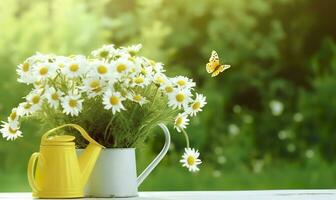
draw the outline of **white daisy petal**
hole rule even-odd
[[[113,114],[117,113],[115,112],[120,112],[122,110],[126,110],[123,105],[122,102],[126,99],[119,93],[121,92],[113,92],[110,90],[106,92],[105,91],[103,98],[103,104],[105,109],[109,110],[111,109]]]
[[[82,109],[82,105],[83,101],[80,94],[68,94],[68,95],[61,98],[61,104],[63,108],[63,113],[67,114],[65,115],[78,116]]]
[[[202,163],[200,159],[198,158],[199,156],[199,154],[197,150],[189,148],[185,148],[185,153],[183,155],[181,160],[180,161],[182,164],[182,166],[188,168],[189,171],[194,172],[199,171],[199,169],[200,168],[196,167]]]

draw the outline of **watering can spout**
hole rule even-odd
[[[102,149],[106,147],[101,145],[89,136],[87,132],[81,127],[77,125],[74,125],[77,127],[75,127],[81,134],[89,143],[85,150],[84,151],[79,157],[79,166],[81,171],[82,179],[83,186],[85,186],[90,176],[93,169]]]
[[[79,164],[81,172],[82,178],[82,182],[84,186],[87,182],[95,165],[96,161],[98,158],[101,151],[104,147],[99,144],[95,142],[96,143],[89,143],[89,144],[82,154],[79,157]]]

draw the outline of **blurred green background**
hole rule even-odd
[[[143,43],[142,54],[166,64],[169,75],[181,74],[191,77],[197,82],[199,90],[207,96],[208,104],[200,115],[194,119],[188,129],[193,146],[199,148],[203,162],[200,173],[191,174],[178,163],[184,144],[183,136],[172,129],[173,144],[168,155],[141,186],[140,190],[201,190],[311,188],[336,188],[336,163],[334,157],[336,150],[336,37],[335,14],[336,1],[328,0],[182,0],[94,0],[1,0],[0,5],[0,112],[1,120],[5,120],[12,107],[18,104],[29,88],[16,82],[15,67],[27,57],[36,52],[62,54],[86,54],[104,44],[128,45],[134,43]],[[39,148],[40,133],[37,122],[27,122],[23,124],[24,137],[13,142],[0,139],[0,192],[9,191],[29,191],[26,175],[26,167],[29,156]],[[148,140],[147,145],[137,151],[139,173],[161,149],[163,140],[159,132],[157,137]],[[223,62],[231,64],[232,68],[216,78],[210,78],[204,68],[212,49],[217,50]]]

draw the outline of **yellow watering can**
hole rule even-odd
[[[89,177],[97,159],[101,151],[104,147],[91,138],[83,128],[75,124],[66,124],[50,130],[42,136],[40,148],[40,152],[32,154],[28,166],[28,177],[29,183],[33,191],[33,196],[40,198],[72,198],[83,197],[84,187]],[[75,149],[74,136],[66,135],[54,136],[50,136],[51,133],[65,127],[72,127],[78,130],[81,134],[90,143],[78,159]]]

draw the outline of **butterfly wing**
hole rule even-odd
[[[220,73],[231,67],[230,65],[221,65],[215,69],[211,76],[214,77],[218,75],[220,74],[218,73]]]
[[[213,50],[209,59],[209,63],[207,63],[206,68],[207,72],[210,73],[214,72],[216,68],[219,64],[219,58],[217,52]]]
[[[206,70],[208,73],[212,73],[215,69],[215,66],[211,63],[207,63],[206,66]]]

